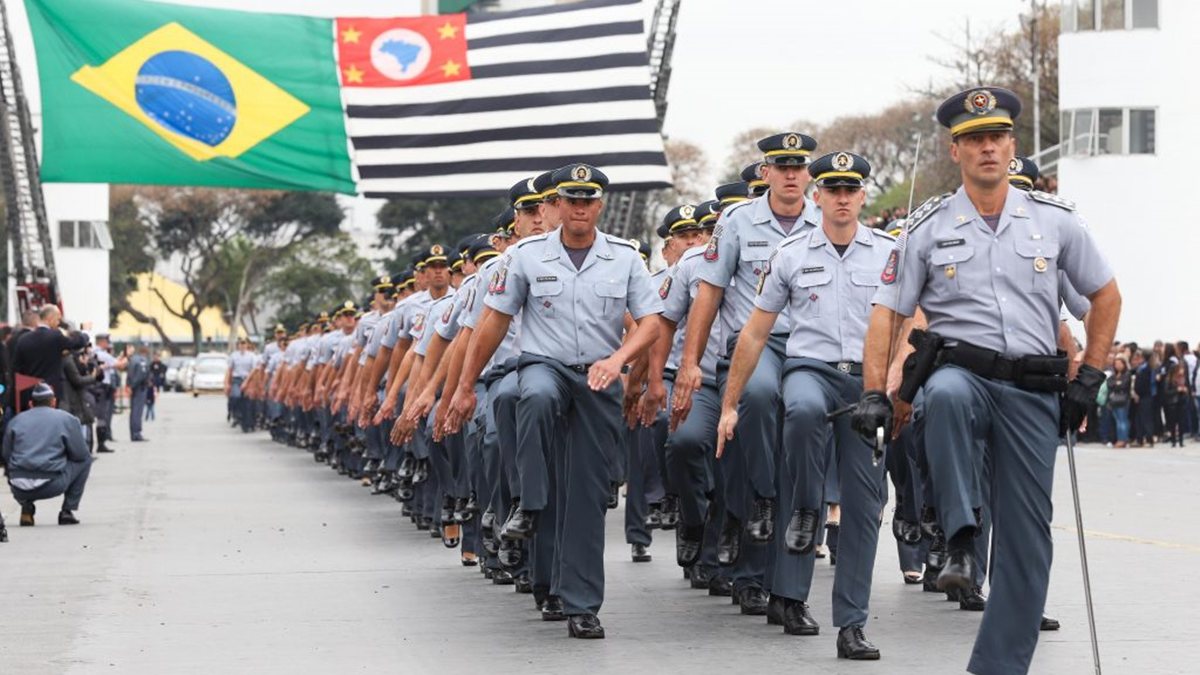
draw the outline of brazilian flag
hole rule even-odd
[[[332,22],[326,19],[208,9],[130,0],[25,0],[38,59],[43,119],[42,180],[50,182],[99,182],[355,192],[335,61]]]

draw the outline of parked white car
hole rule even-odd
[[[193,396],[197,397],[203,393],[223,393],[224,389],[226,373],[228,369],[228,359],[225,354],[205,353],[197,357],[192,368],[192,379],[190,387]]]
[[[165,389],[180,392],[184,391],[183,382],[181,378],[182,372],[187,363],[192,360],[190,357],[180,356],[172,356],[167,361],[167,369],[164,376],[165,384]]]

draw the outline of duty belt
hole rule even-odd
[[[840,362],[826,362],[828,366],[840,372],[854,376],[862,376],[863,372],[863,367],[861,362],[855,362],[844,361]]]
[[[1014,358],[1006,356],[996,351],[961,342],[956,345],[943,348],[938,355],[937,365],[954,365],[968,370],[981,377],[1011,382],[1021,389],[1042,392],[1062,392],[1066,390],[1068,361],[1065,356],[1052,356],[1034,355]]]

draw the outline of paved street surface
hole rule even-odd
[[[149,444],[118,443],[118,453],[99,458],[79,515],[84,524],[70,529],[56,526],[57,501],[41,503],[37,528],[17,528],[19,509],[5,489],[0,506],[10,527],[11,543],[0,545],[0,673],[289,673],[377,672],[412,673],[873,673],[930,675],[963,672],[979,617],[901,581],[888,522],[881,537],[869,635],[884,652],[879,664],[837,661],[828,601],[833,570],[820,560],[812,605],[824,633],[816,638],[787,637],[760,617],[741,617],[728,600],[688,589],[674,564],[671,537],[660,534],[651,564],[631,564],[617,514],[608,517],[607,598],[602,615],[609,639],[595,642],[568,640],[564,623],[542,623],[530,597],[485,582],[476,569],[460,567],[457,554],[400,519],[398,505],[312,462],[309,453],[272,444],[263,432],[245,436],[223,424],[223,399],[162,395],[157,420],[146,425]],[[1200,558],[1200,532],[1194,515],[1200,504],[1200,445],[1180,450],[1080,449],[1080,471],[1105,673],[1200,673],[1192,648],[1200,639],[1195,574]],[[1034,673],[1092,673],[1065,454],[1061,455],[1056,486],[1056,556],[1048,612],[1063,621],[1063,631],[1044,634],[1034,664]],[[118,438],[127,438],[125,417],[118,417]]]

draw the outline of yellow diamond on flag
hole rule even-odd
[[[197,162],[218,157],[236,158],[310,112],[309,107],[256,72],[177,23],[170,23],[144,36],[97,67],[84,66],[71,75],[72,80],[122,110]]]

